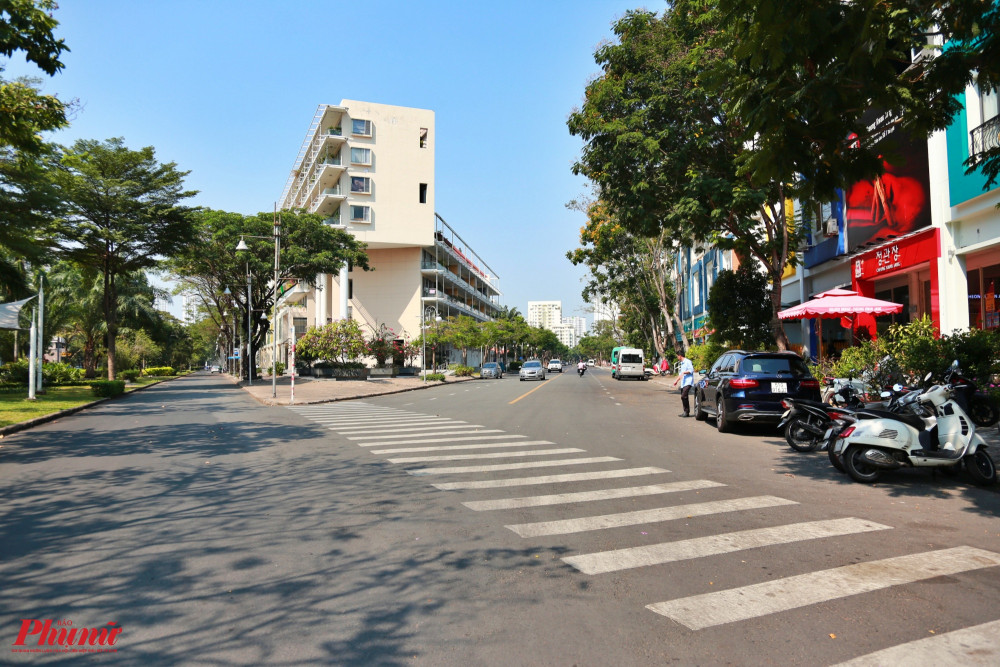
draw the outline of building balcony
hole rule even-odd
[[[984,153],[1000,146],[1000,115],[987,121],[970,132],[971,138],[971,155],[973,163],[977,163],[981,160]]]
[[[334,212],[347,197],[343,192],[339,185],[322,189],[310,202],[308,209],[311,212],[326,216],[332,216]]]

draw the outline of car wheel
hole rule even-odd
[[[725,433],[730,431],[731,427],[728,422],[725,410],[725,403],[722,397],[717,399],[716,414],[716,424],[717,430],[721,433]]]
[[[703,398],[700,393],[696,392],[694,399],[694,416],[696,420],[701,421],[705,421],[707,417],[707,413],[702,409]]]

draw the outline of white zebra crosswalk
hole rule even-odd
[[[581,447],[571,447],[449,418],[360,403],[292,407],[297,414],[321,424],[343,439],[417,477],[430,479],[437,490],[468,492],[550,486],[554,492],[535,495],[521,493],[498,498],[464,499],[461,504],[473,512],[499,512],[558,506],[580,511],[577,517],[509,524],[504,526],[523,539],[543,540],[557,535],[569,539],[588,532],[743,512],[752,520],[780,507],[795,508],[797,501],[776,496],[739,496],[739,491],[714,480],[701,479],[662,481],[672,471],[656,466],[628,467],[620,457],[591,454]],[[1000,554],[965,545],[845,565],[703,594],[664,600],[642,600],[643,607],[691,631],[744,622],[796,609],[936,578],[1000,566]],[[820,520],[791,522],[652,544],[625,545],[612,550],[566,555],[561,560],[583,575],[592,576],[718,557],[725,554],[780,548],[890,531],[893,527],[857,517],[835,516]],[[907,663],[909,656],[952,656],[918,664],[944,664],[970,652],[993,657],[982,664],[995,664],[1000,653],[1000,621],[858,657],[847,665]],[[663,506],[624,512],[596,514],[585,511],[595,503],[640,497]],[[669,500],[679,493],[709,489],[726,497],[694,503]],[[565,469],[549,474],[517,476],[518,470]],[[604,488],[572,489],[576,483],[609,484]],[[460,477],[455,481],[436,481],[447,476]],[[435,465],[452,462],[468,463],[461,465]]]

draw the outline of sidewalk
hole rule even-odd
[[[298,405],[339,401],[378,395],[391,394],[465,382],[475,379],[449,377],[445,383],[429,381],[425,382],[418,376],[403,376],[405,377],[342,381],[324,378],[296,377],[294,387],[294,404]],[[291,389],[291,378],[287,376],[278,377],[276,384],[276,398],[272,398],[272,380],[268,378],[255,379],[252,386],[247,386],[245,382],[236,382],[234,377],[226,376],[250,394],[257,401],[266,405],[290,405]]]

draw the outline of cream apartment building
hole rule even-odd
[[[338,318],[353,317],[368,333],[383,323],[394,330],[399,338],[410,340],[419,337],[422,324],[462,314],[482,321],[494,318],[500,306],[499,277],[435,210],[435,112],[428,110],[344,99],[338,105],[320,105],[310,125],[284,189],[280,204],[282,209],[303,209],[324,216],[328,224],[341,227],[366,244],[372,271],[342,269],[339,275],[318,275],[315,288],[302,284],[287,288],[279,302],[279,359],[286,359],[291,325],[298,336],[308,327],[326,324]]]

